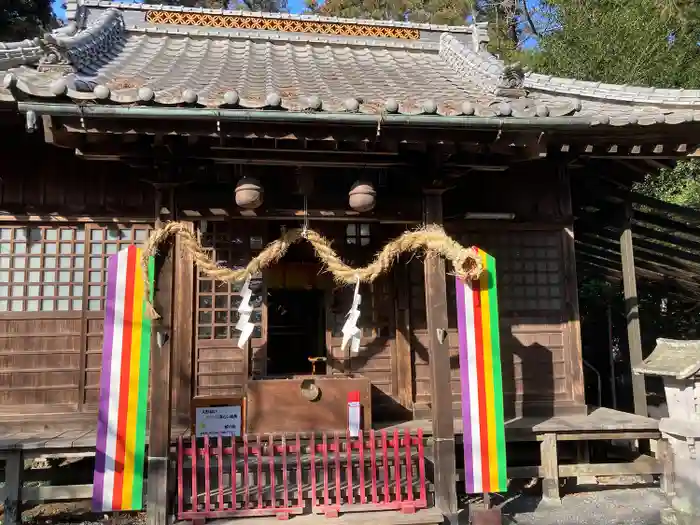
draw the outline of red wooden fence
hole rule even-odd
[[[298,434],[292,439],[281,436],[208,437],[194,439],[179,439],[177,454],[177,513],[180,520],[201,520],[209,518],[223,518],[276,515],[280,519],[310,511],[334,517],[343,512],[394,510],[413,512],[427,505],[424,447],[422,429],[413,434],[408,431],[378,432],[371,431],[353,439],[346,435],[321,433],[304,439]]]

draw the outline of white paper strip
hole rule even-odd
[[[241,301],[237,310],[239,314],[239,317],[235,328],[241,332],[237,344],[240,349],[244,349],[254,329],[254,324],[250,320],[253,309],[250,301],[251,301],[252,292],[250,288],[250,277],[248,277],[244,283],[241,292]]]
[[[360,316],[360,312],[359,308],[361,303],[361,296],[359,292],[360,283],[358,278],[355,288],[353,298],[352,305],[347,315],[346,321],[342,329],[343,337],[341,348],[344,351],[350,344],[350,354],[358,354],[361,340],[361,331],[357,325]]]

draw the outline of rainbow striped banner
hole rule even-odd
[[[476,281],[463,281],[456,278],[456,294],[458,318],[460,376],[464,443],[465,493],[505,492],[507,488],[506,455],[498,306],[495,259],[484,251],[477,249],[483,264],[482,276]]]
[[[93,510],[103,512],[129,510],[141,510],[143,506],[143,487],[151,328],[151,321],[146,314],[146,304],[144,286],[144,270],[141,261],[142,251],[134,246],[129,246],[108,259],[106,307],[104,326],[104,336],[93,494]],[[148,279],[153,283],[153,260],[151,259],[148,270]]]

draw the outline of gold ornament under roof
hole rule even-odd
[[[409,40],[420,40],[420,31],[414,28],[368,25],[338,22],[321,22],[309,20],[269,18],[239,15],[215,14],[180,12],[161,10],[149,10],[146,16],[147,22],[155,24],[166,24],[235,29],[258,30],[304,33],[359,37],[404,39]]]

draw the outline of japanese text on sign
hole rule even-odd
[[[197,437],[216,435],[241,437],[242,408],[239,404],[233,406],[209,407],[197,407],[195,413],[195,428]]]

